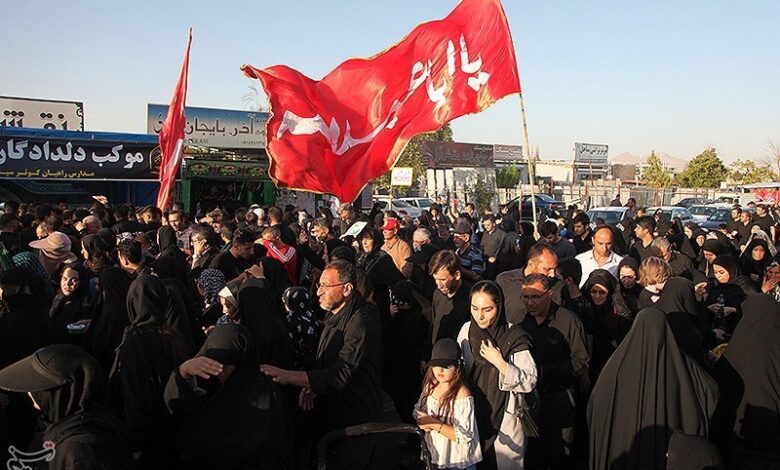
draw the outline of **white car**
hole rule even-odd
[[[422,210],[429,210],[430,206],[435,202],[428,198],[418,197],[405,197],[403,198],[397,198],[396,200],[405,202],[409,204],[414,207],[420,208]]]
[[[628,207],[616,206],[611,207],[599,207],[590,209],[586,212],[591,222],[591,226],[595,228],[595,223],[596,219],[603,219],[606,224],[613,226],[617,226],[624,218]]]
[[[718,208],[713,205],[693,205],[688,207],[688,210],[693,218],[695,223],[700,224],[706,221]]]
[[[381,211],[394,210],[400,217],[409,216],[416,218],[420,216],[423,209],[414,206],[403,200],[395,198],[392,199],[392,206],[388,209],[388,204],[390,200],[389,196],[374,196],[374,202],[379,204]]]

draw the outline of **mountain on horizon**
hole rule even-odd
[[[630,165],[640,165],[645,163],[650,154],[640,156],[632,154],[628,152],[624,152],[614,157],[610,162],[611,165],[617,164]],[[664,152],[665,153],[656,153],[656,154],[666,166],[676,172],[680,172],[684,170],[687,165],[686,161],[682,159],[670,156],[669,154]]]

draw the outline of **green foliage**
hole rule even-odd
[[[485,209],[491,207],[492,202],[496,195],[494,188],[492,188],[490,184],[481,178],[478,178],[469,196],[468,201],[474,203],[478,212],[481,213]]]
[[[518,186],[521,174],[519,169],[515,165],[511,165],[513,166],[503,168],[496,170],[496,183],[497,187],[502,188],[513,188]]]
[[[772,171],[771,164],[764,162],[758,162],[751,160],[742,160],[738,159],[729,166],[728,175],[731,180],[738,184],[749,184],[767,181],[778,181],[778,176]]]
[[[686,168],[678,177],[678,181],[681,186],[695,188],[715,188],[719,187],[721,182],[725,180],[728,175],[728,172],[725,166],[718,156],[715,148],[707,148],[700,154],[695,157],[691,160]]]
[[[442,141],[453,142],[453,134],[449,122],[437,131],[418,135],[411,139],[394,166],[401,167],[413,167],[413,183],[411,189],[419,188],[420,180],[425,174],[426,169],[423,164],[420,148],[423,141]],[[388,171],[386,174],[372,181],[372,186],[386,189],[390,189],[390,180],[391,172]]]
[[[672,178],[668,171],[664,166],[662,161],[653,150],[647,160],[645,169],[642,176],[642,180],[649,186],[658,189],[662,189],[671,186],[672,182]]]

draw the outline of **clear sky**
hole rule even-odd
[[[572,159],[574,141],[610,144],[610,157],[625,152],[644,155],[653,149],[688,160],[707,146],[715,146],[724,160],[765,158],[769,139],[780,142],[780,2],[759,0],[739,2],[716,0],[608,1],[503,1],[513,34],[524,91],[532,148],[538,145],[543,159]],[[318,79],[346,58],[372,55],[395,43],[421,22],[444,17],[456,4],[455,0],[397,0],[187,1],[0,1],[4,44],[0,51],[0,95],[84,101],[86,129],[146,133],[146,103],[169,103],[181,63],[188,26],[194,27],[187,105],[239,109],[251,83],[238,69],[245,62],[260,67],[284,63]],[[522,144],[519,99],[513,95],[480,114],[452,122],[456,141]]]

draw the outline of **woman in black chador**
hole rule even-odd
[[[590,432],[590,470],[661,470],[666,468],[667,445],[674,430],[678,429],[689,435],[708,436],[709,420],[714,411],[718,396],[718,389],[714,380],[678,347],[663,312],[654,308],[648,308],[639,312],[628,334],[604,367],[592,392],[587,412]]]
[[[165,392],[165,399],[176,426],[173,442],[179,468],[266,469],[289,469],[291,430],[284,400],[275,384],[259,371],[255,342],[248,330],[240,325],[230,323],[216,326],[197,355],[184,363],[171,374]]]

